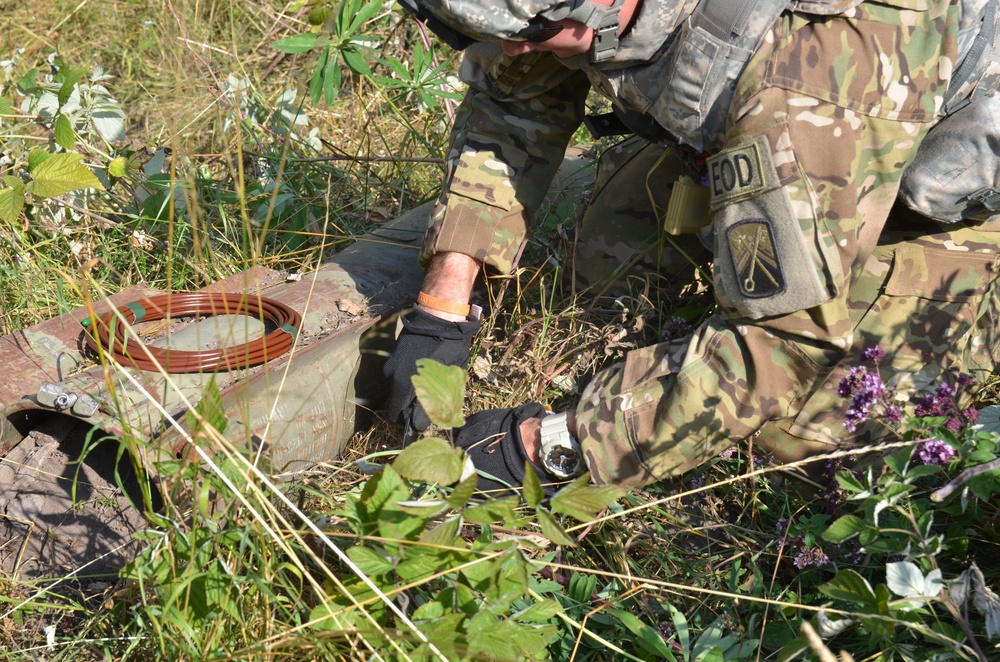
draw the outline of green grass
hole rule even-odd
[[[905,546],[929,533],[878,532],[884,550],[835,558],[836,565],[802,570],[793,562],[804,546],[837,550],[823,518],[823,490],[808,490],[756,453],[751,441],[682,478],[630,492],[581,521],[580,495],[557,502],[474,502],[454,475],[426,475],[402,458],[376,477],[360,473],[354,460],[392,463],[400,446],[396,430],[379,421],[339,457],[278,486],[248,463],[240,443],[202,427],[218,452],[195,463],[161,464],[164,504],[151,518],[148,546],[115,584],[101,585],[0,580],[0,659],[517,659],[521,647],[543,660],[775,659],[787,643],[790,659],[824,659],[843,649],[862,660],[999,659],[979,612],[941,599],[910,610],[898,595],[870,603],[848,570],[877,586],[887,583],[888,564],[913,559],[923,576],[937,568],[951,581],[976,560],[994,590],[1000,583],[995,564],[998,512],[993,483],[979,485],[963,509],[953,501],[933,512],[942,549],[918,554]],[[419,94],[342,69],[337,98],[330,104],[307,101],[315,53],[281,54],[271,43],[309,30],[309,8],[292,3],[179,0],[168,2],[77,1],[23,4],[5,10],[0,38],[0,59],[21,51],[1,94],[12,105],[21,98],[12,85],[31,68],[46,73],[56,50],[68,67],[105,68],[111,95],[126,112],[129,141],[109,145],[80,122],[78,149],[97,170],[169,147],[164,177],[148,179],[131,170],[100,196],[40,200],[14,222],[0,222],[0,336],[79,306],[84,290],[114,292],[140,282],[168,290],[195,289],[259,263],[288,271],[316,264],[375,225],[433,195],[439,181],[450,101],[418,108]],[[474,350],[489,365],[490,379],[470,378],[468,396],[478,409],[535,400],[565,404],[573,397],[553,384],[556,375],[577,386],[632,346],[653,343],[680,306],[641,295],[615,302],[575,299],[565,276],[566,234],[579,210],[574,199],[557,199],[525,261],[517,277],[488,287],[495,305]],[[913,530],[907,516],[931,511],[928,494],[945,481],[943,473],[917,477],[903,467],[887,470],[877,494],[914,488],[883,514],[900,530]],[[49,124],[11,116],[0,127],[12,172],[24,173],[32,149],[52,145]],[[408,60],[414,36],[381,14],[366,30],[381,38],[378,57]],[[806,620],[817,627],[847,617],[854,623],[824,644],[791,645]],[[287,139],[289,125],[274,120],[278,110],[293,118],[301,107],[309,123],[290,127],[321,150]],[[846,508],[869,522],[874,502],[865,496]],[[980,460],[996,452],[984,439],[965,441]],[[426,450],[435,468],[455,461],[447,450]],[[219,416],[208,404],[196,413],[206,421]],[[167,192],[174,205],[149,203]],[[389,67],[376,64],[373,75],[388,77]],[[243,91],[224,94],[236,80]]]

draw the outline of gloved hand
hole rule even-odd
[[[529,459],[524,449],[519,429],[521,423],[531,418],[544,416],[545,408],[537,403],[528,403],[512,409],[485,410],[470,416],[463,427],[458,429],[454,441],[455,446],[462,448],[469,454],[476,469],[480,471],[477,489],[503,496],[510,486],[519,487],[524,483],[525,462]],[[533,465],[546,494],[551,496],[556,488],[546,486],[554,480],[537,465]],[[495,478],[487,478],[483,473],[489,474]]]
[[[404,441],[411,441],[417,431],[425,430],[430,424],[429,418],[417,399],[411,379],[417,372],[416,363],[418,359],[428,358],[450,366],[467,367],[473,338],[480,325],[478,321],[453,322],[444,320],[418,308],[403,317],[403,328],[397,340],[395,348],[383,368],[384,375],[391,380],[391,392],[386,408],[390,421],[404,425]]]

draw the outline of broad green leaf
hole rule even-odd
[[[4,99],[0,97],[0,115],[14,115],[15,113],[14,108]]]
[[[478,475],[474,473],[468,477],[453,488],[452,492],[446,499],[447,503],[453,508],[461,508],[465,506],[476,490],[478,482]]]
[[[446,485],[456,483],[460,478],[465,459],[465,452],[455,448],[447,441],[435,436],[421,439],[406,447],[397,457],[392,466],[401,475],[409,480]]]
[[[829,542],[838,543],[845,541],[865,530],[868,526],[862,519],[854,515],[844,515],[831,524],[822,535],[823,539]]]
[[[392,572],[394,565],[388,560],[371,549],[360,545],[352,547],[347,550],[347,555],[361,571],[367,575],[372,577]]]
[[[557,545],[569,546],[573,547],[577,546],[576,541],[569,537],[553,515],[544,510],[540,509],[536,511],[538,523],[544,536]]]
[[[648,652],[671,662],[676,662],[676,658],[658,631],[642,621],[632,613],[620,609],[611,608],[603,610],[605,614],[616,618],[631,632],[637,637],[637,643]]]
[[[723,648],[719,646],[715,646],[703,651],[695,657],[694,662],[725,662],[725,653]]]
[[[858,573],[849,569],[845,569],[838,572],[830,581],[819,586],[820,591],[831,598],[874,605],[876,598],[870,584]]]
[[[31,172],[47,160],[53,155],[49,152],[41,149],[33,149],[28,156],[28,170]]]
[[[840,487],[850,492],[856,493],[865,491],[867,489],[851,472],[841,471],[836,473],[836,480]]]
[[[20,215],[24,202],[24,185],[19,179],[12,177],[5,177],[4,180],[9,183],[8,179],[17,180],[17,185],[0,190],[0,219],[11,225],[15,224]]]
[[[57,96],[60,109],[72,95],[77,82],[87,73],[86,67],[79,67],[77,68],[65,68],[61,69],[56,77],[57,81],[62,83]]]
[[[110,162],[107,169],[109,175],[118,178],[126,177],[129,168],[128,161],[125,157],[119,156]]]
[[[506,660],[515,661],[524,659],[526,655],[534,655],[541,651],[554,639],[558,632],[555,626],[545,625],[541,626],[523,625],[507,619],[501,620],[484,611],[471,618],[467,628],[470,652],[474,654],[474,659]]]
[[[64,149],[71,150],[75,147],[76,135],[71,121],[66,115],[60,114],[56,119],[54,127],[54,136],[56,143]]]
[[[305,33],[277,40],[271,43],[272,47],[279,51],[290,54],[295,54],[304,52],[309,50],[316,46],[318,39],[318,34],[310,32]]]
[[[1000,405],[990,405],[980,410],[980,414],[978,424],[983,431],[1000,434]]]
[[[777,662],[791,662],[802,659],[800,655],[804,652],[810,649],[809,640],[803,635],[793,639],[785,644],[779,652]]]
[[[386,466],[379,473],[368,480],[362,491],[361,500],[370,515],[375,516],[386,503],[393,500],[399,501],[409,497],[409,491],[399,474],[390,466]]]
[[[550,599],[543,599],[520,611],[513,615],[516,620],[524,622],[544,623],[552,619],[554,616],[562,611],[562,607],[557,601]]]
[[[505,522],[514,519],[516,509],[519,504],[520,498],[516,496],[505,497],[488,501],[480,505],[469,508],[464,511],[465,517],[471,521],[480,524],[489,524],[495,522]]]
[[[449,546],[453,546],[458,535],[461,523],[461,517],[455,516],[447,519],[439,525],[424,532],[419,538],[420,542],[432,545]]]
[[[77,153],[65,153],[52,155],[32,170],[33,191],[34,195],[45,198],[55,197],[73,191],[81,189],[103,189],[101,183],[88,167],[81,162],[81,155]]]
[[[431,359],[424,358],[417,361],[417,374],[411,378],[416,394],[428,417],[433,424],[443,428],[458,428],[464,424],[462,409],[465,391],[466,371],[457,366],[447,366]]]
[[[589,484],[589,474],[585,474],[561,490],[552,498],[551,505],[553,511],[569,515],[581,521],[589,521],[595,518],[599,512],[624,494],[624,490],[618,487],[610,485],[595,486]]]
[[[544,493],[537,475],[530,462],[526,461],[524,469],[523,494],[525,500],[528,506],[535,509],[542,501],[544,497]]]
[[[413,612],[412,617],[414,621],[437,619],[444,616],[444,606],[436,598],[435,600],[425,603],[419,607]]]
[[[378,528],[381,535],[390,541],[413,540],[424,529],[429,518],[434,513],[429,513],[427,518],[415,515],[401,507],[395,502],[387,502],[381,508],[378,519]],[[395,545],[387,543],[387,547],[394,549]]]

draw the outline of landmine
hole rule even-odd
[[[347,441],[383,402],[387,386],[380,370],[392,347],[398,313],[414,303],[424,274],[417,259],[430,204],[406,212],[363,237],[312,272],[292,275],[257,266],[211,285],[201,291],[241,293],[280,301],[303,316],[293,350],[254,368],[209,373],[163,374],[98,360],[86,347],[84,323],[92,314],[86,306],[0,339],[0,361],[5,376],[0,381],[0,577],[23,580],[79,574],[85,576],[113,574],[134,555],[138,544],[131,536],[147,524],[133,504],[141,503],[139,481],[153,478],[157,461],[184,457],[187,451],[185,411],[198,403],[212,379],[220,390],[228,424],[225,437],[265,447],[267,467],[286,475],[338,457]],[[133,330],[149,345],[187,351],[246,343],[270,331],[257,319],[236,314],[136,324]],[[570,151],[549,193],[552,203],[559,196],[578,200],[593,181],[592,164],[579,149]],[[158,290],[137,285],[92,303],[94,315],[161,294]],[[119,440],[127,434],[139,440],[135,458],[119,457]]]

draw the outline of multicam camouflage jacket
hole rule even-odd
[[[595,377],[576,410],[577,431],[595,481],[642,484],[692,468],[734,441],[759,432],[770,421],[794,421],[782,428],[785,437],[836,442],[843,432],[819,419],[802,421],[802,410],[857,347],[858,310],[871,308],[874,298],[859,295],[858,283],[870,283],[877,244],[895,200],[901,175],[931,127],[941,119],[943,103],[959,53],[959,28],[971,20],[959,0],[885,0],[796,3],[763,31],[761,42],[742,70],[729,103],[719,132],[676,137],[709,153],[704,176],[709,185],[714,247],[713,275],[719,311],[681,345],[651,347],[631,353],[625,362]],[[500,272],[508,272],[570,138],[583,119],[585,98],[592,87],[627,109],[651,115],[664,125],[671,108],[660,103],[680,73],[662,65],[671,41],[697,1],[645,0],[634,28],[622,40],[618,55],[608,62],[563,61],[542,52],[507,59],[496,44],[477,44],[466,55],[461,76],[471,87],[456,117],[445,190],[429,222],[424,254],[447,251],[465,252]],[[981,293],[993,279],[993,257],[943,278]],[[997,254],[999,246],[972,242],[960,250]],[[989,0],[966,0],[967,7]]]

